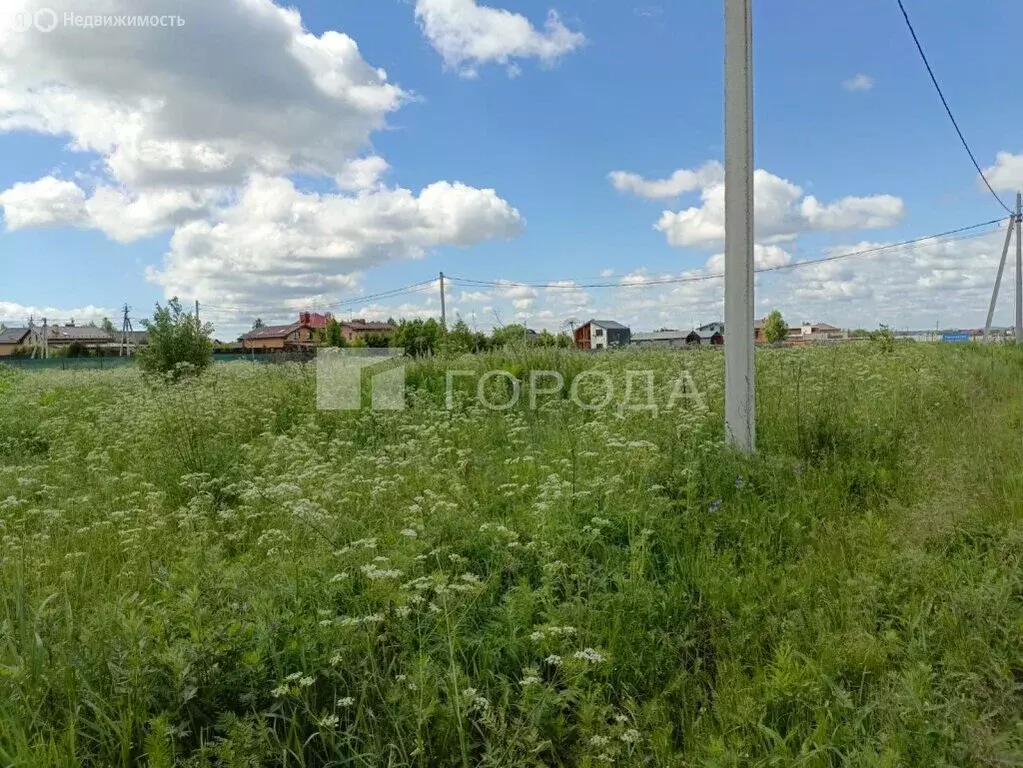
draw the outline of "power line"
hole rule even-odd
[[[903,4],[902,0],[897,0],[898,4],[917,49],[921,57],[933,84],[966,152],[986,186],[1002,208],[1012,216],[1013,211],[1005,204],[992,187],[977,161],[962,132],[953,114],[931,67]]]
[[[660,278],[631,283],[615,282],[589,283],[577,283],[566,280],[544,283],[481,280],[451,276],[446,276],[451,282],[468,287],[497,287],[501,288],[522,287],[569,290],[588,288],[640,288],[653,286],[707,281],[724,278],[723,272],[672,278]],[[988,235],[988,232],[977,233],[960,238],[950,237],[956,235],[999,223],[1003,219],[994,219],[984,222],[954,229],[901,242],[818,258],[791,262],[786,264],[754,269],[758,273],[780,271],[851,258],[905,249],[909,247],[927,245],[930,241],[941,242],[952,242]]]
[[[314,309],[336,309],[359,305],[373,301],[424,292],[431,289],[435,283],[435,278],[373,294],[350,298],[327,304],[318,304]],[[207,308],[220,311],[240,313],[281,312],[293,310],[279,305],[275,306],[266,305],[230,306],[204,304]]]

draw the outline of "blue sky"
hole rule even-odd
[[[12,17],[47,5],[33,0],[11,0],[0,56],[0,203],[4,211],[0,320],[20,325],[28,313],[91,318],[129,302],[139,317],[170,294],[209,305],[220,335],[230,336],[257,317],[285,321],[300,307],[334,306],[340,315],[436,314],[435,290],[358,304],[354,298],[448,274],[494,281],[643,280],[705,275],[722,249],[700,195],[716,184],[713,169],[676,195],[644,184],[722,160],[722,2],[608,2],[589,0],[357,0],[296,2],[300,28],[263,0],[227,1],[219,11],[195,1],[121,0],[105,6],[123,14],[176,12],[185,22],[183,29],[58,28],[49,33],[13,28]],[[763,264],[776,265],[898,241],[997,218],[1001,210],[983,188],[941,109],[894,1],[754,3],[756,166],[765,172],[764,205],[778,204],[775,226],[761,236]],[[991,235],[764,276],[758,280],[758,313],[778,305],[790,320],[907,327],[981,325],[1003,235]],[[1012,9],[1006,0],[963,6],[907,1],[907,8],[973,150],[1006,201],[1023,181],[1018,105],[1008,96],[1014,64],[1010,45],[996,45]],[[483,326],[517,319],[553,329],[592,313],[621,319],[636,328],[685,327],[720,316],[720,280],[633,288],[533,290],[512,285],[450,288],[451,309]],[[388,167],[355,186],[340,187],[336,177],[359,158]],[[172,158],[206,156],[207,149],[238,173],[230,179],[202,162]],[[50,3],[57,12],[96,13],[96,0]],[[372,79],[362,92],[321,79],[330,72],[341,79]],[[358,44],[357,60],[331,42],[336,31]],[[297,40],[317,53],[293,68]],[[284,114],[293,107],[304,116],[291,137]],[[614,170],[634,174],[632,187],[611,183]],[[1008,324],[1012,280],[997,319]],[[139,137],[159,142],[159,150],[138,150]],[[654,228],[666,210],[675,224]]]

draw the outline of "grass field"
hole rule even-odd
[[[608,372],[623,389],[627,369],[654,369],[659,403],[684,365],[704,400],[687,398],[673,410],[583,409],[555,394],[499,412],[460,396],[444,408],[444,362],[436,359],[409,366],[410,408],[404,411],[317,412],[312,367],[218,364],[198,383],[150,388],[135,370],[41,373],[0,369],[0,766],[751,766],[910,766],[1021,765],[1023,746],[1023,349],[899,344],[893,352],[865,346],[758,352],[759,457],[740,461],[722,447],[722,357],[718,352],[508,353],[452,362],[458,368],[561,371],[568,382],[592,365]]]

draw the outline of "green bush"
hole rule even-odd
[[[212,324],[200,325],[197,315],[184,312],[176,296],[164,307],[157,303],[152,320],[143,321],[148,334],[148,345],[138,352],[138,363],[144,373],[176,380],[183,376],[199,374],[213,362]]]

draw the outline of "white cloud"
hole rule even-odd
[[[903,218],[905,211],[904,203],[900,198],[889,195],[877,195],[869,197],[845,197],[824,206],[813,196],[808,196],[803,199],[799,209],[812,229],[829,230],[837,230],[859,228],[883,228],[895,224]]]
[[[335,183],[340,190],[354,192],[373,189],[380,186],[380,178],[391,168],[384,158],[377,156],[362,157],[351,161],[345,167],[335,178]]]
[[[1023,154],[1016,154],[1002,151],[997,153],[995,164],[985,169],[984,174],[994,189],[998,191],[1015,191],[1023,187]],[[979,178],[978,185],[983,183]]]
[[[353,286],[357,274],[389,259],[420,258],[439,245],[465,245],[516,235],[524,224],[520,213],[493,191],[440,180],[418,192],[388,187],[381,180],[390,167],[382,157],[364,154],[373,132],[386,127],[387,116],[407,101],[407,94],[363,58],[354,40],[340,32],[308,33],[297,10],[281,8],[269,0],[236,0],[226,3],[178,0],[173,9],[186,26],[88,29],[59,26],[49,34],[17,32],[0,24],[0,132],[25,131],[67,138],[69,152],[82,154],[98,173],[75,183],[50,176],[0,192],[7,229],[59,224],[100,230],[113,240],[129,242],[163,232],[173,232],[163,266],[148,273],[169,295],[196,296],[212,304],[292,306],[306,300],[337,298],[329,292]],[[158,15],[167,11],[157,0],[104,0],[103,14]],[[33,12],[43,0],[5,0],[4,13]],[[289,179],[310,176],[322,194],[305,194]]]
[[[783,266],[791,262],[791,254],[777,245],[762,245],[758,243],[754,245],[754,264],[757,269],[771,268]],[[706,271],[711,274],[723,274],[725,266],[725,253],[719,253],[710,257],[706,263]]]
[[[73,182],[60,180],[49,175],[35,182],[15,184],[12,188],[0,193],[0,204],[3,208],[7,228],[13,231],[24,228],[64,224],[79,224],[87,219],[85,208],[85,193]]]
[[[521,214],[493,192],[446,182],[433,183],[416,195],[406,189],[386,189],[353,195],[302,193],[286,178],[255,177],[245,189],[236,205],[221,211],[215,221],[197,220],[176,229],[164,267],[150,272],[150,279],[164,286],[167,294],[215,296],[228,303],[258,300],[268,301],[324,295],[353,284],[353,275],[383,261],[422,258],[430,248],[443,244],[469,246],[492,238],[515,237],[523,225]]]
[[[874,78],[862,73],[844,81],[841,86],[845,89],[852,92],[864,92],[873,89],[875,83]]]
[[[617,191],[631,193],[649,199],[662,199],[678,197],[682,194],[723,182],[724,178],[724,167],[716,161],[709,161],[696,170],[678,169],[667,179],[647,180],[638,174],[622,171],[614,171],[609,174],[609,178]]]
[[[456,69],[465,77],[476,77],[478,65],[496,63],[509,67],[509,75],[516,76],[520,71],[512,59],[535,58],[548,65],[583,45],[586,40],[584,34],[567,29],[554,9],[549,12],[542,31],[536,29],[525,16],[502,9],[478,4],[475,0],[416,0],[415,14],[426,37],[443,58],[446,66]]]
[[[34,319],[36,325],[41,327],[44,317],[50,325],[67,323],[72,320],[80,326],[92,322],[100,323],[104,317],[116,320],[120,315],[119,310],[93,306],[72,308],[37,305],[27,305],[0,299],[0,320],[8,327],[27,327],[30,319]]]
[[[69,137],[72,150],[99,153],[113,179],[133,186],[238,184],[252,171],[277,175],[297,171],[329,175],[340,171],[407,96],[400,88],[388,82],[386,73],[365,63],[354,40],[341,32],[329,31],[318,37],[304,30],[298,11],[280,8],[268,0],[214,3],[203,0],[176,0],[173,11],[187,21],[182,28],[141,27],[92,30],[59,26],[50,34],[17,32],[11,25],[0,25],[0,131],[25,130]],[[159,15],[168,9],[162,0],[106,0],[103,14]],[[34,11],[46,3],[40,0],[6,0],[4,12]]]
[[[846,197],[832,203],[822,204],[813,196],[804,196],[801,187],[761,169],[754,172],[754,213],[757,239],[766,243],[790,240],[807,231],[887,227],[898,223],[904,216],[904,205],[900,199],[889,195],[862,197]],[[654,228],[664,233],[670,245],[714,247],[724,243],[724,182],[716,181],[703,186],[700,193],[701,205],[676,212],[665,210]]]
[[[567,280],[551,282],[551,287],[545,288],[545,297],[548,302],[556,305],[560,308],[572,308],[586,306],[591,300],[591,295],[575,281]]]

